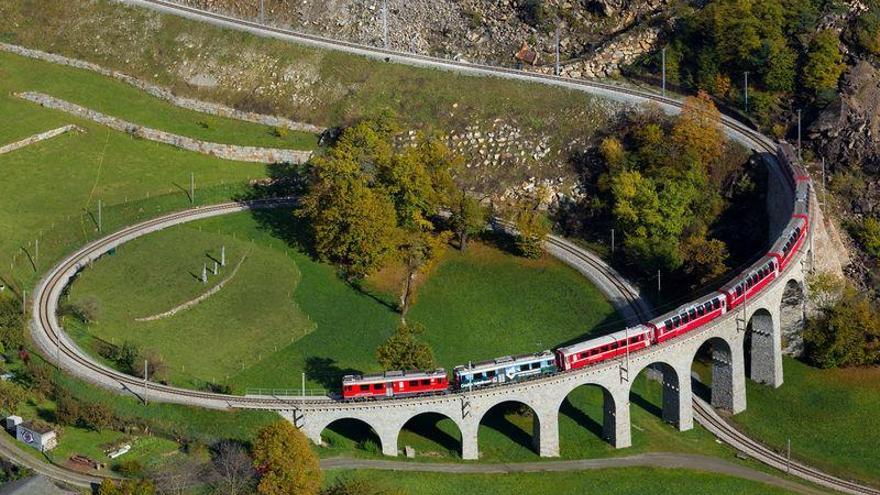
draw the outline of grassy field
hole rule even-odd
[[[649,493],[659,495],[690,493],[727,495],[744,494],[782,494],[790,492],[760,483],[728,476],[685,469],[677,470],[649,468],[621,468],[565,473],[521,473],[497,475],[418,473],[379,471],[330,471],[326,473],[326,484],[330,484],[336,478],[358,478],[371,481],[377,487],[392,491],[396,489],[408,494],[456,495],[465,493],[471,495],[510,493],[521,495],[542,495],[548,493],[564,495],[579,495],[592,493],[613,494],[636,494]]]
[[[272,127],[195,112],[178,107],[120,81],[88,71],[32,59],[0,51],[0,71],[5,98],[16,98],[6,92],[15,91],[34,91],[41,92],[138,124],[207,141],[233,144],[310,150],[317,147],[317,136],[309,133],[288,130],[283,137],[276,135]],[[27,117],[25,122],[0,131],[0,142],[14,141],[49,128],[41,128],[31,125]],[[36,107],[33,103],[23,102],[24,107]]]
[[[304,370],[312,387],[336,388],[341,372],[379,370],[372,352],[394,330],[399,315],[393,310],[393,295],[369,283],[359,290],[343,282],[329,265],[316,262],[295,245],[297,227],[289,208],[269,212],[245,213],[188,224],[131,242],[81,275],[70,291],[71,302],[97,296],[103,311],[96,324],[73,335],[89,348],[93,336],[118,345],[127,339],[160,352],[172,367],[171,381],[191,387],[205,381],[231,383],[239,391],[247,387],[297,388]],[[602,331],[617,320],[616,313],[592,285],[570,268],[550,258],[536,261],[523,260],[480,243],[464,254],[450,250],[421,287],[409,319],[426,325],[425,339],[433,346],[439,363],[448,368],[463,362],[549,348],[593,331]],[[150,322],[134,322],[135,318],[160,313],[191,299],[207,289],[197,279],[204,262],[213,263],[208,256],[218,257],[220,246],[226,244],[229,264],[208,286],[229,275],[235,262],[248,253],[237,275],[218,293],[197,306],[166,319]],[[199,344],[208,340],[216,344],[208,347]],[[243,347],[250,351],[238,358]]]
[[[778,390],[748,382],[747,410],[733,417],[733,421],[748,433],[781,451],[785,449],[787,440],[791,438],[792,456],[822,469],[848,477],[854,476],[880,487],[880,433],[876,427],[876,414],[880,407],[880,369],[819,370],[794,359],[785,358],[784,363],[784,383]]]
[[[216,201],[239,193],[247,180],[267,176],[266,166],[225,161],[142,140],[15,99],[9,92],[31,88],[21,78],[44,77],[47,82],[57,79],[27,66],[36,62],[15,58],[15,70],[0,63],[0,114],[16,116],[0,121],[0,141],[4,142],[73,122],[87,131],[69,134],[0,156],[0,232],[0,273],[26,286],[58,256],[97,235],[94,217],[99,199],[104,204],[104,229],[120,227],[135,218],[155,215],[168,209],[179,209],[189,206],[188,190],[190,174],[194,174],[197,188],[212,192],[195,196],[197,201],[209,200]],[[132,203],[145,197],[163,195],[165,199],[152,201],[148,204]],[[34,244],[37,237],[41,240],[39,258]]]

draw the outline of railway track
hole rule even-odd
[[[39,300],[35,300],[34,334],[39,346],[51,357],[53,349],[72,360],[73,366],[65,365],[56,353],[58,365],[80,376],[84,370],[103,378],[84,377],[109,388],[119,387],[133,393],[140,390],[164,401],[218,408],[239,407],[289,407],[292,401],[279,398],[234,396],[193,391],[143,381],[95,363],[81,352],[63,333],[55,315],[61,292],[78,270],[84,266],[83,259],[92,260],[116,244],[178,220],[184,221],[195,214],[203,213],[207,216],[231,211],[272,206],[271,202],[255,203],[232,203],[205,207],[198,212],[186,211],[137,224],[86,246],[62,262],[38,287]],[[423,55],[392,51],[349,42],[334,40],[264,25],[162,0],[121,0],[126,3],[142,6],[264,36],[273,36],[323,49],[342,51],[381,60],[481,76],[499,77],[568,88],[587,92],[619,101],[637,103],[647,101],[656,102],[668,111],[678,112],[682,105],[680,101],[651,92],[593,81],[567,79],[555,76],[527,73],[513,69],[441,59]],[[721,440],[768,465],[781,469],[785,466],[780,455],[743,434],[717,415],[709,406],[695,400],[696,418]],[[561,239],[551,237],[549,244],[588,265],[606,279],[632,309],[638,319],[645,321],[650,318],[650,309],[627,282],[593,255]],[[774,155],[776,146],[773,141],[746,125],[724,114],[720,122],[728,136],[759,152]],[[812,482],[847,493],[880,494],[877,490],[831,476],[793,461],[790,473]],[[326,398],[307,402],[304,397],[300,403],[328,404],[336,402]],[[777,175],[782,173],[779,166],[772,168]]]

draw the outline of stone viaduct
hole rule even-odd
[[[300,402],[280,413],[295,424],[314,442],[320,444],[322,432],[333,423],[342,420],[357,420],[373,430],[380,440],[382,452],[390,456],[398,455],[398,437],[402,428],[412,419],[425,414],[439,415],[454,421],[460,432],[462,458],[471,460],[479,458],[478,431],[481,421],[490,410],[505,403],[515,403],[529,407],[533,414],[533,442],[535,450],[543,457],[559,456],[560,450],[558,420],[561,406],[568,395],[577,388],[584,386],[600,388],[604,398],[603,437],[616,448],[631,446],[630,406],[632,381],[643,372],[662,382],[662,419],[682,431],[693,428],[692,366],[699,350],[705,346],[710,350],[712,358],[711,405],[735,415],[746,408],[745,378],[776,388],[783,384],[781,314],[792,293],[797,291],[803,299],[804,278],[812,255],[810,237],[785,271],[757,297],[709,325],[686,335],[617,360],[573,372],[563,373],[526,382],[439,396],[354,403]],[[769,217],[771,242],[779,235],[792,214],[793,192],[782,176],[775,158],[764,154],[770,174],[767,207]]]

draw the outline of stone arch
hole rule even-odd
[[[317,430],[318,437],[322,446],[332,448],[338,443],[339,445],[353,444],[364,450],[371,451],[377,449],[385,454],[387,447],[380,432],[364,419],[352,417],[342,417],[330,421]]]
[[[802,334],[805,323],[805,291],[802,282],[795,279],[791,279],[786,282],[781,299],[779,313],[782,351],[787,354],[797,356],[801,355],[803,351],[803,339]]]
[[[748,374],[753,381],[777,387],[782,384],[781,340],[781,333],[779,319],[774,317],[770,310],[762,307],[754,310],[748,320],[746,336],[744,340],[744,351],[748,356]]]
[[[616,446],[618,437],[617,422],[618,408],[624,406],[617,400],[612,392],[606,387],[597,383],[581,383],[569,390],[562,399],[557,409],[559,417],[565,416],[583,430]],[[559,447],[571,449],[570,445],[566,447]]]
[[[692,370],[696,362],[704,362],[710,365],[710,370],[706,372],[692,371],[697,377],[695,381],[695,394],[715,407],[735,413],[745,410],[744,367],[742,347],[735,345],[720,337],[712,337],[703,342],[692,358]]]
[[[430,411],[413,414],[401,426],[401,431],[406,430],[426,442],[431,442],[448,451],[462,455],[464,433],[458,423],[446,414]],[[397,446],[399,450],[405,447],[398,433]],[[415,450],[418,454],[418,446]]]
[[[497,402],[486,409],[477,422],[477,442],[490,433],[480,427],[486,426],[488,430],[494,431],[493,435],[501,435],[514,442],[531,449],[537,453],[541,454],[541,436],[542,422],[538,410],[523,400],[511,399]],[[526,427],[523,423],[528,415],[531,415],[531,434],[527,433]]]
[[[690,382],[684,378],[688,375],[683,374],[672,365],[666,362],[657,361],[629,373],[629,401],[682,430],[692,429],[692,415]],[[644,373],[649,381],[659,382],[662,386],[661,403],[659,407],[646,397],[647,389],[636,389],[636,379]]]

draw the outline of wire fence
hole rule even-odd
[[[246,183],[225,183],[196,189],[191,199],[189,191],[173,188],[159,194],[147,193],[146,197],[114,204],[99,204],[100,198],[96,199],[80,214],[67,215],[52,222],[48,228],[39,230],[34,239],[24,242],[11,252],[0,254],[0,277],[5,285],[25,299],[26,293],[47,270],[66,256],[90,242],[127,226],[165,214],[226,201],[241,197],[250,190]]]

